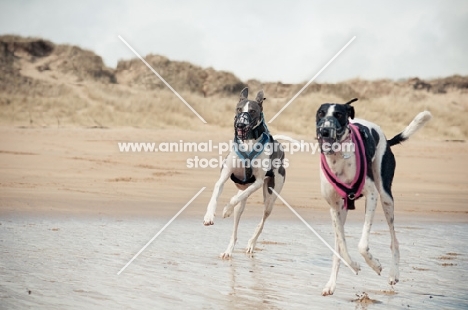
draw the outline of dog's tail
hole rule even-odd
[[[393,146],[397,144],[399,144],[405,141],[412,135],[421,128],[433,117],[429,111],[424,111],[419,113],[407,127],[400,133],[395,136],[391,139],[387,141],[389,145],[389,146]]]
[[[296,144],[300,144],[300,142],[288,136],[284,135],[274,135],[273,138],[275,140],[285,140],[290,142],[291,143]]]

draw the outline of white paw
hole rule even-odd
[[[389,283],[390,285],[394,285],[398,283],[399,281],[399,272],[392,268],[391,272],[390,270]]]
[[[218,256],[224,260],[228,260],[232,258],[232,252],[226,252],[222,253]]]
[[[335,283],[331,283],[329,282],[322,291],[322,296],[334,295],[333,294],[335,290],[336,286],[336,284]]]
[[[353,270],[354,270],[356,274],[361,270],[359,263],[352,261],[350,265]]]
[[[204,222],[202,223],[206,226],[209,226],[214,224],[214,214],[210,213],[207,213],[204,218]]]
[[[231,204],[227,204],[224,208],[223,213],[223,218],[227,218],[228,217],[232,214],[233,210],[233,206]]]
[[[389,280],[389,284],[393,286],[394,285],[396,285],[399,281],[399,279],[397,279],[390,277]]]
[[[255,248],[256,242],[255,242],[251,240],[249,240],[246,250],[246,253],[250,254],[253,253]]]
[[[374,258],[373,263],[370,265],[373,270],[379,275],[381,275],[382,267],[379,261],[379,260]]]

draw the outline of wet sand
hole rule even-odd
[[[396,201],[396,226],[401,252],[400,283],[392,287],[387,284],[390,256],[388,229],[381,210],[377,210],[370,241],[371,251],[383,264],[382,276],[378,276],[367,266],[357,250],[362,224],[364,205],[359,200],[356,210],[351,212],[345,229],[351,256],[361,264],[361,273],[356,277],[345,266],[341,268],[334,296],[322,297],[320,293],[330,274],[332,253],[279,201],[261,234],[254,256],[245,255],[243,250],[262,214],[261,193],[255,193],[249,200],[240,225],[238,242],[232,260],[224,261],[217,257],[227,246],[232,228],[232,220],[216,217],[214,227],[202,226],[203,215],[219,171],[215,169],[188,169],[184,161],[195,154],[179,153],[119,153],[117,141],[178,141],[182,136],[185,141],[225,141],[231,133],[211,128],[197,132],[175,130],[109,129],[25,129],[0,127],[0,309],[40,308],[44,309],[155,308],[256,308],[275,309],[298,308],[352,308],[363,309],[448,308],[462,309],[468,307],[466,292],[468,261],[468,171],[466,161],[467,143],[414,140],[393,148],[398,160],[393,193]],[[282,195],[330,244],[334,241],[327,203],[319,195],[318,155],[290,154],[290,165]],[[208,187],[121,275],[116,274],[202,187]],[[227,184],[219,202],[218,213],[235,191],[234,185]],[[206,157],[218,156],[213,152]]]
[[[294,218],[284,219],[274,216],[267,224],[253,256],[243,254],[243,248],[258,221],[250,217],[242,220],[238,246],[231,261],[223,261],[216,255],[225,248],[231,228],[231,221],[224,220],[209,229],[202,226],[196,215],[204,211],[197,205],[177,220],[119,275],[116,274],[164,224],[168,218],[120,220],[107,217],[79,218],[55,218],[36,216],[2,217],[0,229],[2,252],[1,275],[2,281],[0,298],[4,309],[41,308],[45,309],[122,308],[128,309],[165,308],[253,308],[283,309],[298,308],[319,309],[363,307],[370,302],[355,302],[364,291],[369,297],[372,309],[431,308],[467,308],[466,288],[468,261],[466,247],[468,240],[466,223],[415,222],[400,222],[397,230],[401,248],[401,282],[393,287],[386,284],[390,259],[388,230],[382,218],[377,219],[371,238],[371,250],[382,262],[384,269],[381,276],[376,275],[364,262],[356,250],[362,223],[353,219],[346,226],[351,255],[361,263],[362,270],[357,277],[345,267],[341,267],[336,294],[325,298],[320,295],[322,287],[328,279],[331,265],[331,254],[305,226]],[[310,224],[329,242],[334,242],[329,222],[310,220]]]

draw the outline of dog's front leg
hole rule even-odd
[[[231,236],[230,242],[225,252],[221,253],[220,257],[224,259],[229,259],[232,257],[232,253],[237,240],[237,234],[240,218],[244,210],[246,204],[246,200],[242,200],[239,204],[235,206],[234,211],[234,217],[233,232]]]
[[[334,293],[336,286],[337,278],[340,265],[340,260],[337,255],[333,255],[332,271],[328,282],[322,291],[322,295],[325,296],[331,295]],[[340,250],[337,233],[335,231],[335,251],[340,254]]]
[[[341,198],[338,203],[331,207],[330,211],[335,231],[337,237],[338,245],[340,249],[340,254],[349,266],[354,270],[356,274],[360,271],[360,267],[358,263],[353,261],[349,255],[347,248],[346,242],[345,238],[344,227],[346,220],[348,210],[342,208],[343,204],[343,200]]]
[[[256,175],[256,179],[254,183],[253,183],[247,188],[243,191],[233,196],[228,204],[224,207],[223,215],[224,219],[225,217],[229,217],[231,215],[234,208],[240,202],[247,199],[251,194],[263,186],[264,180],[263,182],[264,176],[264,174],[263,177],[257,177]]]
[[[327,187],[322,184],[322,193],[331,207],[330,211],[334,228],[335,240],[335,249],[356,273],[360,270],[359,263],[353,262],[348,253],[344,233],[344,227],[347,216],[347,210],[343,209],[344,201],[330,190],[326,191]],[[329,280],[322,291],[322,296],[332,295],[335,291],[337,279],[340,264],[340,260],[335,254],[333,257],[332,271]]]
[[[217,201],[219,197],[223,190],[224,184],[228,179],[232,173],[232,169],[230,165],[228,165],[229,161],[225,159],[219,180],[215,184],[212,196],[208,205],[206,213],[204,217],[204,226],[214,225],[214,219],[217,206]]]

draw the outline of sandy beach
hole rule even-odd
[[[350,212],[346,233],[351,256],[361,264],[361,273],[356,277],[345,267],[341,268],[334,296],[322,297],[320,293],[329,276],[332,254],[279,200],[265,227],[253,256],[246,255],[243,250],[262,213],[261,193],[255,193],[249,200],[240,224],[239,239],[232,260],[224,261],[217,257],[228,245],[233,220],[219,217],[224,205],[236,191],[232,184],[227,184],[220,200],[214,226],[203,227],[203,215],[220,170],[187,168],[187,159],[196,155],[214,158],[219,156],[217,151],[204,153],[119,153],[118,142],[128,141],[157,143],[170,141],[223,142],[232,137],[229,130],[209,126],[195,131],[172,129],[157,130],[132,128],[101,129],[91,128],[34,128],[0,127],[0,134],[0,309],[84,309],[114,308],[119,309],[171,308],[234,309],[240,308],[279,309],[291,308],[338,309],[396,309],[407,308],[462,309],[468,306],[466,287],[468,263],[468,179],[466,157],[468,146],[465,142],[432,141],[417,137],[393,149],[397,159],[397,169],[393,188],[396,204],[396,227],[401,253],[400,283],[393,287],[387,284],[390,255],[390,240],[382,209],[377,210],[369,245],[384,267],[382,276],[378,276],[367,266],[356,249],[362,227],[364,203],[358,200],[355,211]],[[286,156],[291,160],[282,196],[329,243],[333,242],[332,228],[327,205],[319,193],[318,155],[299,153]],[[119,270],[203,187],[207,187],[168,228],[118,276]],[[296,139],[313,140],[309,137],[295,135]]]
[[[466,33],[468,10],[467,1],[398,1],[386,6],[370,2],[269,1],[178,2],[125,0],[116,2],[2,1],[0,13],[0,310],[129,309],[468,309],[468,121],[468,66]],[[356,209],[349,211],[344,230],[349,256],[361,266],[358,276],[342,263],[333,296],[321,296],[331,274],[335,236],[329,206],[321,194],[317,124],[320,137],[336,138],[348,123],[361,119],[377,124],[392,142],[410,139],[392,147],[397,163],[392,189],[395,205],[394,224],[400,250],[399,283],[389,285],[392,257],[389,228],[379,201],[370,232],[369,253],[382,264],[381,276],[370,268],[358,250],[366,210],[364,198],[356,201]],[[287,163],[284,185],[251,255],[245,249],[264,213],[262,190],[252,193],[240,220],[237,243],[230,258],[227,249],[233,229],[233,218],[223,218],[223,208],[239,190],[229,178],[218,201],[214,225],[204,227],[204,217],[232,138],[261,132],[264,125],[272,135],[285,135],[301,142],[302,151],[283,141]],[[343,153],[344,162],[331,160],[337,176],[350,181],[354,158]],[[330,121],[330,128],[319,126],[322,112]],[[341,143],[354,140],[341,135]],[[372,125],[369,136],[377,138]],[[211,224],[211,212],[205,222]]]

